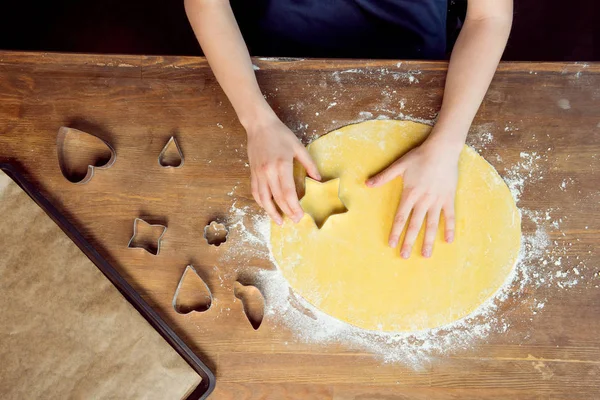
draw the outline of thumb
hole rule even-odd
[[[400,159],[388,167],[384,170],[372,177],[366,181],[366,185],[373,188],[381,186],[391,181],[397,177],[402,176],[405,170],[404,161]]]
[[[316,164],[310,155],[305,147],[300,144],[297,148],[295,154],[296,158],[303,166],[306,170],[307,174],[313,179],[320,181],[321,177]]]

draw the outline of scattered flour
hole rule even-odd
[[[239,206],[236,199],[229,212],[231,232],[237,232],[239,245],[230,247],[224,257],[230,262],[234,261],[242,268],[249,268],[256,272],[256,285],[262,292],[266,300],[265,316],[277,326],[284,326],[291,330],[300,341],[320,344],[341,343],[358,351],[366,351],[386,362],[402,363],[416,370],[424,368],[432,359],[470,348],[493,334],[504,333],[510,329],[511,321],[501,310],[508,304],[525,300],[528,294],[540,287],[553,287],[567,289],[579,284],[584,278],[585,264],[582,260],[570,258],[567,252],[570,244],[551,240],[549,232],[556,233],[566,216],[558,217],[555,210],[538,211],[520,208],[524,225],[533,223],[533,232],[523,234],[520,256],[511,274],[498,292],[467,317],[439,328],[415,332],[389,333],[363,330],[343,322],[323,313],[300,297],[294,294],[283,275],[276,269],[269,270],[256,268],[252,260],[260,259],[276,265],[270,250],[270,221],[265,215],[252,215],[249,206]],[[518,203],[526,185],[543,180],[538,164],[545,159],[535,152],[521,152],[521,161],[507,170],[505,179]],[[547,299],[534,299],[531,309],[531,320],[544,309]],[[487,143],[488,136],[484,134],[483,143]]]
[[[406,80],[411,84],[420,82],[416,76],[421,75],[421,71],[416,70],[412,70],[405,72],[397,71],[386,68],[355,68],[336,72],[334,74],[354,74],[358,74],[367,76],[371,76],[379,77],[379,79],[388,75],[391,75],[394,80]],[[396,67],[401,68],[401,63],[398,63]]]
[[[530,183],[534,183],[539,180],[543,179],[536,166],[537,161],[543,157],[534,152],[530,153],[521,151],[520,156],[523,161],[516,164],[506,171],[505,181],[518,204],[526,182]]]
[[[472,127],[470,133],[467,138],[467,144],[474,148],[480,152],[485,149],[487,149],[487,146],[492,142],[494,137],[492,132],[495,128],[495,123],[485,123],[480,125]]]
[[[571,108],[570,101],[567,99],[562,98],[557,101],[557,105],[562,109],[564,110],[568,110]]]
[[[467,317],[439,328],[416,332],[390,333],[363,330],[326,315],[298,296],[294,294],[285,278],[277,269],[270,250],[270,221],[267,216],[254,214],[255,206],[251,207],[241,199],[234,198],[228,217],[231,237],[229,246],[221,261],[238,266],[237,268],[255,274],[255,284],[262,292],[266,301],[265,319],[278,327],[285,327],[294,333],[298,341],[318,344],[339,343],[356,350],[369,352],[387,362],[402,363],[417,370],[425,367],[431,359],[471,348],[492,335],[507,332],[514,320],[504,311],[520,302],[530,304],[531,320],[545,309],[548,299],[535,297],[531,303],[526,301],[537,288],[545,287],[566,290],[584,282],[587,268],[583,259],[570,255],[569,250],[575,239],[569,242],[560,228],[567,216],[560,216],[560,210],[530,210],[520,205],[523,230],[520,256],[511,274],[498,292]],[[371,119],[399,119],[434,125],[437,117],[436,111],[419,110],[420,115],[433,115],[430,119],[413,117],[404,110],[408,102],[387,86],[382,91],[380,101],[367,110],[359,112],[355,120],[331,120],[331,126],[324,127],[327,131],[348,124]],[[548,161],[548,153],[522,151],[518,162],[501,172],[518,206],[526,186],[544,184],[541,164]],[[418,82],[419,71],[400,72],[385,68],[344,70],[330,73],[335,85],[350,76],[362,75],[376,80],[390,75],[394,80],[402,79],[410,84]],[[479,150],[485,149],[494,139],[494,132],[503,131],[511,135],[520,129],[510,122],[503,128],[498,128],[493,122],[477,126],[469,136],[469,144]],[[311,121],[305,115],[303,101],[289,106],[291,122],[285,121],[295,133],[301,133],[308,143],[324,132],[309,131],[309,124],[296,121]],[[337,90],[328,90],[328,94],[316,99],[324,106],[312,118],[325,118],[327,110],[353,100],[340,84]],[[569,177],[561,182],[556,190],[567,191],[573,181]],[[593,280],[600,280],[599,272]],[[234,277],[223,275],[224,280]]]

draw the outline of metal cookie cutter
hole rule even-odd
[[[176,139],[173,135],[168,141],[164,147],[159,155],[158,160],[159,165],[164,168],[181,168],[184,164],[184,159],[183,154]],[[171,149],[174,147],[175,148],[175,152]]]
[[[128,244],[127,248],[140,248],[145,250],[153,255],[158,255],[160,251],[161,240],[164,235],[166,231],[167,227],[161,224],[150,224],[140,218],[135,218],[133,228],[133,234]],[[142,223],[147,229],[157,230],[156,231],[160,230],[160,234],[156,240],[156,247],[148,245],[147,243],[137,244],[135,241],[138,234],[138,224]]]
[[[304,210],[312,219],[315,223],[318,229],[322,229],[326,222],[330,220],[334,216],[346,213],[348,209],[340,197],[340,178],[331,179],[325,182],[321,182],[314,180],[309,177],[305,177],[305,193],[300,202],[301,205]],[[314,196],[313,192],[317,189],[323,193],[327,192],[332,198],[332,202],[326,212],[322,213],[312,207],[306,205],[306,200],[308,196]],[[334,192],[336,196],[332,196]]]
[[[211,221],[204,229],[204,238],[208,244],[215,246],[219,246],[227,241],[229,233],[229,231],[226,225],[222,223],[215,221]]]
[[[261,291],[255,286],[250,284],[245,285],[238,281],[234,282],[234,296],[242,302],[244,314],[252,326],[254,330],[258,330],[263,320],[265,311],[265,300]]]
[[[174,310],[179,314],[188,314],[194,311],[197,312],[204,312],[209,310],[212,305],[213,297],[210,290],[208,286],[205,282],[200,276],[197,272],[193,265],[187,265],[181,277],[174,294],[172,301],[172,305]],[[183,308],[178,302],[179,294],[188,273],[194,273],[201,283],[201,290],[207,294],[207,301],[198,304]]]
[[[94,175],[95,169],[106,169],[112,166],[116,160],[116,153],[114,149],[110,144],[96,136],[76,129],[62,126],[59,129],[57,136],[57,149],[59,166],[66,179],[75,184],[84,184],[90,181]],[[82,157],[96,158],[96,160],[87,166],[87,172],[83,178],[77,179],[73,179],[73,172],[69,163],[71,156],[67,156],[67,147],[72,147],[77,148],[77,157]],[[105,155],[107,152],[111,154],[107,159]]]

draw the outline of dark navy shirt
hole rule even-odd
[[[252,55],[263,56],[375,58],[427,59],[444,59],[446,50],[446,28],[447,0],[236,0],[232,0],[232,6],[245,39]]]

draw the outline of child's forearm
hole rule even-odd
[[[451,56],[446,82],[443,102],[437,123],[430,137],[431,141],[439,143],[448,149],[455,150],[458,154],[464,144],[469,128],[490,84],[505,47],[510,31],[512,20],[512,0],[474,0],[469,2],[466,20],[458,38]]]
[[[239,119],[246,129],[262,118],[274,115],[272,110],[264,98],[257,83],[252,64],[248,51],[228,1],[222,0],[185,0],[185,9],[191,25],[216,78],[235,109]]]

